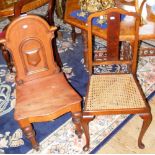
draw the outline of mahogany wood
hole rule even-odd
[[[39,7],[47,3],[49,4],[48,7],[48,21],[50,25],[53,24],[54,24],[53,18],[54,4],[54,0],[22,0],[16,1],[0,0],[0,18],[8,17],[11,21],[15,18],[20,16],[21,14]],[[13,64],[9,51],[2,45],[1,44],[1,49],[5,60],[6,60],[7,65],[10,71],[12,72]],[[3,31],[4,35],[2,36],[1,34],[0,38],[1,38],[5,36],[5,31],[7,28],[7,26],[6,26]],[[57,59],[60,63],[60,58],[59,60],[57,55],[56,53]]]
[[[78,10],[80,10],[80,6],[78,0],[67,0],[66,3],[66,7],[64,19],[66,23],[67,23],[73,26],[71,27],[76,27],[81,29],[83,33],[85,30],[86,32],[87,34],[88,28],[87,23],[84,22],[75,18],[70,15],[73,11]],[[125,40],[132,42],[133,39],[131,34],[134,34],[134,24],[133,20],[125,20],[121,23],[120,30],[120,40],[123,41],[127,41]],[[139,36],[139,40],[142,40],[155,39],[155,29],[153,29],[155,26],[155,22],[152,23],[152,28],[146,31],[146,25],[141,25],[140,27]],[[135,7],[135,12],[136,10],[139,14],[140,12],[140,8],[143,8],[143,3],[139,9],[138,2],[137,0],[136,0],[132,2],[127,2],[124,0],[115,0],[116,6],[116,7],[126,9],[128,5],[129,6]],[[94,35],[104,39],[106,40],[107,39],[106,35],[107,31],[106,29],[102,29],[96,26],[93,26],[93,31],[92,31]],[[73,41],[76,39],[76,34],[74,28],[73,31],[72,37]],[[87,61],[87,53],[85,53],[85,58],[84,56],[86,66],[88,66]],[[125,57],[128,57],[128,55],[125,55],[124,58],[125,60]],[[84,37],[85,40],[88,37]],[[88,41],[84,41],[85,44]],[[151,19],[154,19],[152,16],[151,17]],[[87,49],[83,50],[86,51],[87,51]],[[86,44],[85,47],[87,46]],[[130,11],[129,9],[128,11]],[[148,15],[149,17],[149,14]]]
[[[80,138],[82,133],[81,126],[81,98],[71,86],[70,86],[62,72],[59,72],[59,68],[56,63],[53,56],[53,49],[51,46],[51,39],[53,39],[56,27],[50,27],[45,20],[37,16],[33,15],[26,15],[15,19],[9,26],[6,32],[5,39],[0,40],[0,43],[3,43],[12,53],[17,73],[16,78],[16,103],[14,115],[15,120],[17,121],[28,139],[29,139],[34,149],[39,150],[39,145],[35,139],[35,135],[31,123],[36,122],[42,122],[49,121],[58,117],[66,113],[71,112],[73,121],[75,125],[77,134]]]
[[[44,4],[48,3],[48,0],[29,0],[29,2],[25,3],[24,0],[20,0],[16,1],[17,0],[10,0],[12,1],[8,0],[0,0],[0,5],[1,3],[0,8],[0,18],[5,17],[14,16],[14,5],[17,3],[24,5],[24,6],[21,12],[23,12],[21,13],[27,12],[29,11],[37,8],[44,5]],[[25,4],[25,5],[23,4],[24,2]]]
[[[142,139],[144,135],[152,120],[152,116],[151,113],[150,108],[136,76],[137,65],[138,53],[138,40],[139,40],[138,36],[140,21],[140,16],[136,13],[128,12],[124,10],[117,8],[112,8],[100,12],[92,13],[88,18],[88,39],[87,37],[88,43],[88,67],[90,76],[90,80],[88,85],[86,98],[85,102],[85,106],[83,112],[83,116],[82,123],[86,138],[86,144],[83,149],[86,151],[88,150],[90,145],[89,126],[89,122],[93,120],[94,116],[101,115],[127,114],[139,114],[142,119],[143,119],[143,123],[141,131],[138,140],[138,145],[140,148],[144,148],[144,144],[142,143]],[[98,60],[94,59],[93,41],[93,29],[92,22],[93,18],[102,16],[106,15],[108,16],[107,27],[107,45],[110,45],[110,48],[107,48],[107,53],[114,53],[114,57],[107,59]],[[134,30],[135,30],[133,34],[129,34],[132,39],[132,56],[126,60],[120,60],[120,50],[119,43],[117,43],[121,41],[120,33],[121,29],[118,27],[121,27],[121,22],[119,18],[120,14],[125,14],[123,15],[134,17]],[[123,72],[117,73],[103,73],[100,75],[95,75],[93,68],[97,65],[101,65],[103,64],[109,65],[114,64],[128,64],[128,72],[122,73]],[[133,78],[132,82],[139,95],[136,96],[132,101],[128,102],[128,99],[131,97],[129,88],[120,88],[123,84],[123,79],[122,77],[118,84],[116,78],[113,82],[113,77],[120,79],[120,75],[123,76],[132,76]],[[108,80],[112,80],[111,84],[106,87],[107,81],[103,79],[108,77]],[[121,108],[119,107],[122,103],[118,102],[119,96],[123,100],[123,105]],[[94,77],[98,79],[93,86],[92,82]],[[113,96],[111,91],[116,92],[117,96]],[[97,83],[101,83],[100,84],[99,88],[96,88]],[[125,87],[132,86],[128,82]],[[103,91],[101,88],[101,84],[105,88]],[[108,94],[102,98],[100,97],[104,94]],[[127,100],[124,100],[124,96],[127,96]],[[89,101],[91,97],[94,101]],[[141,97],[141,102],[137,99]],[[134,105],[138,105],[135,107],[129,105]],[[117,26],[117,32],[115,31]],[[110,89],[106,88],[110,86]],[[113,37],[110,35],[113,34]],[[116,104],[114,104],[116,100]],[[108,101],[105,103],[103,102]],[[142,102],[142,107],[141,105]]]

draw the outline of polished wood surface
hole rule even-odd
[[[20,0],[0,0],[0,18],[5,17],[14,16],[14,5]],[[22,13],[30,11],[44,5],[44,4],[48,3],[48,0],[30,0],[30,2],[23,7],[22,12]]]
[[[37,0],[34,1],[30,0],[0,0],[0,18],[8,17],[11,21],[15,18],[20,16],[22,12],[23,13],[29,11],[41,6],[46,3],[49,2],[50,7],[49,8],[48,13],[49,11],[48,19],[49,23],[52,23],[53,20],[52,15],[53,12],[51,12],[53,4],[52,6],[52,4],[53,0],[45,0],[47,1],[41,0],[43,1]],[[3,56],[5,60],[10,71],[11,72],[13,72],[13,62],[11,58],[11,56],[8,50],[9,49],[6,49],[4,45],[1,44],[1,48]],[[1,37],[0,35],[1,40],[5,35],[5,32],[7,28],[7,25],[3,30],[3,32],[1,32]]]
[[[138,139],[138,145],[142,150],[145,146],[142,141],[144,135],[150,124],[152,120],[151,110],[139,83],[136,74],[137,69],[138,49],[139,34],[140,17],[138,13],[128,12],[122,9],[118,8],[112,8],[100,12],[92,13],[88,18],[88,39],[87,37],[88,43],[88,69],[90,74],[88,87],[87,89],[87,93],[85,101],[85,106],[83,112],[83,116],[82,123],[86,137],[86,144],[83,149],[86,151],[89,149],[90,145],[89,122],[93,120],[95,116],[102,115],[127,114],[137,114],[143,119],[143,123]],[[94,50],[93,45],[93,37],[94,35],[93,30],[93,26],[92,22],[94,17],[106,16],[107,16],[107,48],[99,51],[103,53],[106,49],[107,54],[107,58],[101,56],[100,59],[94,57],[96,51]],[[134,30],[134,34],[127,34],[132,36],[132,41],[130,47],[132,46],[131,50],[132,56],[127,59],[128,60],[121,59],[120,39],[119,34],[120,36],[119,29],[121,32],[121,27],[120,14],[127,16],[134,17]],[[126,72],[122,71],[118,71],[111,73],[112,72],[104,73],[94,73],[94,67],[102,65],[115,65],[119,64],[128,66]]]
[[[64,18],[65,22],[70,24],[83,30],[87,31],[88,29],[87,24],[84,22],[74,18],[70,16],[71,13],[76,10],[80,10],[80,6],[79,5],[78,0],[67,0],[66,3],[66,9]],[[128,21],[123,21],[121,28],[120,35],[121,33],[120,39],[123,40],[132,40],[133,38],[127,34],[133,34],[134,32],[133,24],[132,20],[126,20]],[[155,23],[152,23],[151,29],[147,29],[146,31],[146,25],[143,25],[140,27],[139,40],[155,39]],[[100,29],[102,28],[94,27],[93,33],[97,36],[102,37],[100,38],[106,39],[106,30]],[[124,9],[127,7],[124,7],[129,5],[133,7],[133,5],[136,3],[128,3],[124,1],[126,0],[120,0],[122,1],[116,0],[116,6],[117,6]],[[137,6],[136,7],[137,9]]]
[[[51,41],[54,37],[54,33],[57,27],[50,27],[46,21],[39,17],[34,15],[26,15],[15,19],[9,26],[7,29],[6,34],[4,39],[0,40],[0,43],[3,43],[11,52],[13,56],[14,61],[16,70],[16,102],[14,116],[15,119],[18,123],[28,139],[29,139],[34,149],[38,150],[39,146],[37,142],[35,137],[35,133],[32,127],[31,123],[36,122],[42,122],[49,121],[53,119],[57,118],[66,113],[71,112],[73,122],[76,128],[76,133],[80,138],[82,133],[81,126],[81,98],[74,89],[70,86],[65,77],[63,73],[61,72],[54,59],[53,52],[54,49],[51,46]]]

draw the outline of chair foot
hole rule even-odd
[[[83,152],[84,150],[85,152],[89,150],[89,145],[87,146],[86,144],[83,148]]]
[[[144,149],[145,147],[145,146],[142,141],[143,137],[151,123],[152,119],[152,114],[150,113],[142,115],[139,116],[143,119],[143,124],[139,135],[138,142],[138,146],[140,149]]]
[[[28,140],[29,138],[30,143],[31,141],[32,148],[36,150],[37,151],[39,151],[39,144],[37,142],[35,138],[35,133],[33,129],[31,123],[29,126],[22,128],[22,130],[25,135]]]
[[[80,137],[81,139],[82,134],[82,130],[81,121],[82,113],[80,112],[73,112],[72,115],[72,120],[75,125],[75,128],[76,126],[75,132],[79,139]]]
[[[95,117],[91,115],[86,116],[88,115],[83,115],[82,120],[82,127],[83,127],[86,140],[86,144],[83,148],[83,151],[88,151],[90,146],[90,140],[89,127],[89,122],[93,120]]]

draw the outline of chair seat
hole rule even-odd
[[[76,93],[66,81],[65,77],[62,73],[58,73],[58,74],[48,77],[41,78],[37,80],[30,82],[28,82],[20,86],[17,85],[16,90],[17,98],[16,102],[15,113],[15,119],[18,120],[33,117],[41,116],[45,116],[56,113],[61,113],[61,110],[68,112],[71,110],[71,105],[78,104],[78,106],[81,100],[80,96]]]
[[[86,109],[84,110],[88,111],[109,109],[109,110],[113,109],[140,108],[144,108],[146,107],[145,102],[142,97],[140,93],[133,77],[131,74],[119,74],[117,75],[92,75],[90,80],[89,91],[87,100]]]

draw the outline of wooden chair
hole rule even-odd
[[[138,140],[138,145],[140,148],[144,148],[144,144],[142,143],[142,139],[144,135],[151,122],[152,118],[150,108],[146,100],[143,92],[137,79],[136,74],[137,63],[138,43],[138,34],[140,21],[140,17],[138,14],[130,12],[117,8],[112,8],[104,11],[91,14],[88,18],[88,67],[90,75],[85,104],[83,112],[83,116],[82,123],[86,137],[86,144],[83,149],[88,150],[90,145],[89,126],[89,122],[93,120],[95,116],[102,115],[128,114],[138,114],[143,119],[143,123],[141,131]],[[92,26],[92,22],[93,18],[99,17],[107,15],[107,46],[106,51],[108,59],[98,59],[94,58],[94,50],[92,42],[93,36],[94,26]],[[135,24],[134,34],[128,34],[132,39],[132,46],[133,44],[132,53],[132,57],[128,58],[128,60],[121,60],[119,43],[120,41],[120,32],[121,28],[120,21],[120,14],[126,15],[125,18],[132,17],[132,19]],[[95,66],[104,65],[112,65],[114,64],[127,65],[128,70],[124,72],[116,73],[115,72],[111,73],[95,74],[93,70]],[[104,52],[104,50],[101,51]]]
[[[140,48],[139,54],[142,56],[154,56],[155,54],[155,49],[148,41],[154,42],[155,36],[155,14],[152,13],[151,6],[147,5],[147,1],[145,0],[137,0],[130,2],[125,2],[125,0],[116,0],[117,6],[126,10],[128,9],[135,11],[141,15],[141,22],[139,30],[139,34]],[[148,45],[148,47],[144,47],[141,43],[142,43],[142,41],[147,43]],[[128,7],[129,5],[130,7],[130,8]]]
[[[141,16],[141,24],[139,33],[142,37],[139,39],[141,42],[142,44],[142,41],[153,41],[155,38],[155,14],[152,13],[151,6],[147,5],[146,0],[143,0],[141,4],[138,3],[138,0],[136,0],[137,2],[137,11]],[[140,55],[143,56],[155,56],[155,48],[150,46],[151,47],[145,47],[141,46],[141,50],[139,51],[141,51]],[[146,13],[145,11],[146,9]],[[149,44],[148,42],[147,44]],[[145,16],[147,17],[144,17]],[[145,18],[147,19],[144,19]]]
[[[81,122],[80,124],[81,116],[81,98],[70,85],[69,85],[62,72],[60,72],[58,67],[54,60],[53,54],[53,50],[51,46],[51,40],[54,36],[54,32],[56,29],[56,27],[51,27],[41,18],[37,16],[33,15],[24,15],[14,20],[8,27],[6,32],[5,39],[0,40],[0,43],[3,43],[11,52],[13,56],[14,61],[17,72],[16,79],[16,102],[14,116],[15,120],[16,120],[28,139],[29,139],[34,149],[38,150],[39,148],[38,144],[35,139],[35,135],[31,123],[36,122],[42,122],[49,121],[58,117],[66,113],[71,112],[73,121],[74,125],[75,123],[77,133],[80,138],[81,134]]]
[[[76,36],[76,34],[74,30],[74,27],[81,29],[82,33],[83,40],[84,46],[84,60],[87,67],[88,65],[88,55],[87,50],[88,52],[87,46],[88,42],[87,33],[88,30],[87,19],[86,20],[84,16],[84,18],[85,20],[77,18],[77,15],[75,18],[74,14],[73,16],[74,12],[82,10],[80,8],[79,1],[77,0],[67,0],[66,3],[65,15],[64,18],[65,22],[69,24],[73,27],[72,32],[73,40],[75,40]],[[126,30],[130,31],[130,33],[134,33],[132,32],[134,29],[132,25],[132,22],[129,23],[127,19],[127,22],[123,21],[123,23],[121,28],[121,32],[120,40],[122,41],[126,41],[126,40],[130,41],[131,40],[132,42],[132,37],[129,36]],[[106,40],[107,40],[106,32],[107,32],[106,28],[102,28],[97,26],[94,26],[93,33],[94,35]],[[119,6],[121,6],[121,4],[119,4],[115,3]]]
[[[21,14],[29,11],[33,9],[41,6],[47,3],[48,3],[48,7],[47,20],[51,26],[54,23],[53,18],[53,10],[54,4],[53,0],[24,0],[20,0],[16,2],[13,2],[9,4],[3,0],[1,5],[0,17],[7,17],[12,21],[16,18],[20,16]],[[5,60],[10,71],[12,72],[13,64],[9,51],[1,44],[1,48],[3,56]],[[5,36],[5,32],[7,28],[7,25],[1,33],[0,31],[0,39],[4,38]]]

